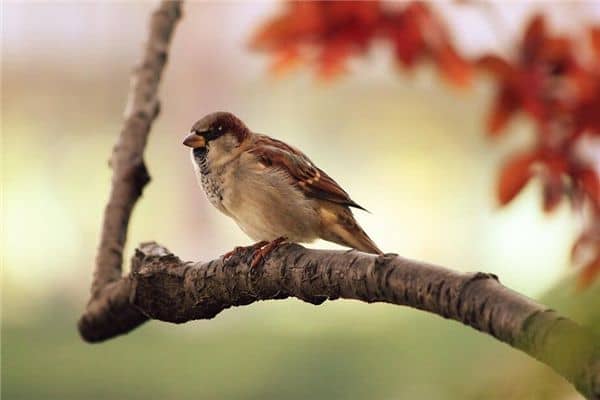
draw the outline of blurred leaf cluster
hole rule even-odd
[[[387,40],[393,44],[396,57],[400,64],[407,69],[414,68],[418,61],[430,60],[439,67],[440,72],[452,82],[459,85],[468,85],[471,77],[471,66],[458,53],[449,40],[448,32],[441,22],[425,3],[413,2],[402,5],[389,5],[379,1],[358,1],[354,2],[334,1],[316,1],[314,2],[290,2],[286,4],[286,10],[280,15],[265,23],[252,39],[251,44],[254,49],[273,53],[274,61],[271,68],[273,72],[279,73],[301,63],[316,64],[318,72],[323,78],[331,78],[344,71],[346,63],[351,56],[364,55],[374,40]]]

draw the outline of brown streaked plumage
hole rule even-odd
[[[293,242],[310,242],[319,238],[370,253],[381,254],[380,250],[357,223],[349,207],[364,209],[350,198],[348,194],[328,175],[299,150],[281,141],[268,136],[251,132],[241,120],[228,112],[217,112],[206,116],[194,124],[189,135],[184,139],[184,144],[192,148],[192,159],[197,176],[211,203],[225,214],[233,218],[243,231],[256,241],[272,241],[283,236]]]
[[[283,142],[264,135],[255,135],[258,137],[254,140],[254,147],[249,151],[257,156],[261,163],[271,167],[281,168],[288,172],[294,179],[294,183],[296,183],[307,196],[319,198],[343,205],[359,208],[365,210],[365,209],[352,200],[346,192],[330,177],[323,171],[314,165],[308,157],[298,150],[293,147],[288,145]]]

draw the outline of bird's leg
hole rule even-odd
[[[222,256],[224,261],[225,261],[229,260],[232,256],[237,254],[243,251],[250,250],[255,251],[265,246],[270,243],[267,241],[260,241],[258,242],[253,244],[249,246],[237,246],[232,250],[226,253]]]
[[[257,266],[274,250],[282,243],[287,239],[284,237],[279,237],[272,241],[265,244],[256,250],[256,252],[252,260],[251,264],[251,268],[255,268]]]

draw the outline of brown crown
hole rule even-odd
[[[221,125],[224,133],[233,133],[241,143],[250,133],[250,131],[246,125],[237,117],[233,113],[220,111],[209,114],[205,116],[194,124],[192,131],[202,132],[208,130],[215,130]]]

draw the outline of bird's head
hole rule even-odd
[[[217,112],[206,115],[192,126],[191,131],[184,139],[183,144],[193,149],[194,153],[209,153],[225,155],[237,147],[250,135],[250,131],[241,120],[231,113],[227,112]]]

